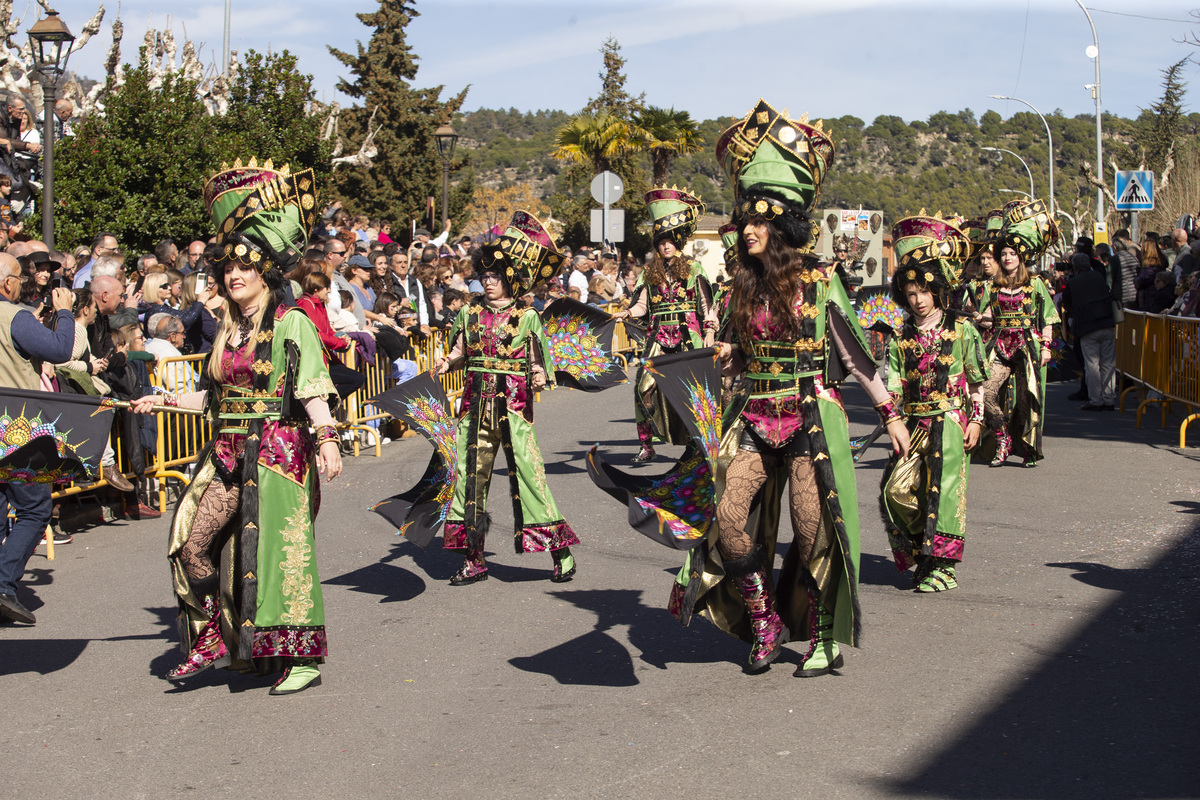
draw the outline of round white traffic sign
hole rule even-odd
[[[618,175],[610,171],[604,171],[595,176],[590,185],[591,195],[596,202],[611,205],[617,202],[623,196],[623,181]]]

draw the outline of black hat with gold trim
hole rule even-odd
[[[816,202],[824,175],[834,157],[834,146],[821,121],[810,125],[806,114],[797,121],[778,111],[761,99],[745,118],[737,121],[721,135],[716,144],[716,158],[737,189],[734,219],[739,223],[757,216],[776,223],[790,247],[804,247],[811,243],[812,232],[807,213]]]
[[[676,187],[668,188],[664,186],[648,191],[644,198],[653,221],[652,232],[652,240],[655,244],[663,238],[668,237],[674,241],[677,248],[681,248],[694,233],[705,206],[703,202],[686,190],[681,190]]]
[[[285,268],[298,261],[307,245],[309,234],[317,218],[314,170],[306,169],[293,173],[287,164],[276,169],[270,159],[260,164],[252,157],[246,165],[239,159],[231,166],[226,164],[206,182],[204,189],[205,206],[217,230],[218,253],[216,263],[234,260],[249,264],[265,274],[277,267]]]
[[[557,249],[552,238],[543,224],[536,217],[524,211],[516,211],[504,233],[496,240],[482,247],[475,257],[475,266],[477,274],[490,271],[498,273],[508,284],[513,296],[519,296],[550,280],[560,269],[565,259]]]

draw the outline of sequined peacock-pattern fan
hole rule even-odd
[[[593,446],[588,455],[588,471],[596,485],[627,505],[629,522],[632,527],[653,540],[672,548],[686,550],[696,546],[704,539],[715,517],[715,471],[723,424],[720,397],[720,373],[715,349],[705,348],[657,357],[646,365],[667,402],[679,416],[691,435],[691,440],[672,469],[664,475],[645,478],[624,473],[607,463]]]
[[[542,319],[556,382],[585,391],[597,391],[625,381],[624,373],[614,358],[612,348],[615,322],[611,316],[593,307],[568,298],[560,298],[542,310]]]
[[[110,401],[95,397],[4,388],[0,392],[0,483],[39,484],[88,479],[97,471],[112,423],[113,408]]]
[[[441,384],[429,373],[424,373],[373,398],[369,402],[410,425],[433,445],[434,450],[424,475],[412,489],[379,502],[369,508],[396,526],[398,533],[423,548],[428,546],[445,521],[453,498],[456,482],[457,449],[455,420],[452,407]]]

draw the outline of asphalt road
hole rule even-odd
[[[338,797],[357,798],[801,797],[806,798],[1107,798],[1200,796],[1198,640],[1200,577],[1196,451],[1173,449],[1174,430],[1159,431],[1155,414],[1137,431],[1131,414],[1083,415],[1062,384],[1050,386],[1047,459],[1038,469],[972,469],[966,553],[957,591],[917,596],[893,568],[876,508],[886,444],[875,445],[858,469],[862,520],[864,641],[838,674],[805,681],[792,677],[799,644],[763,675],[742,674],[747,647],[699,619],[682,629],[664,609],[680,556],[627,529],[624,509],[592,485],[583,468],[584,449],[596,442],[621,465],[634,453],[631,386],[590,395],[563,389],[547,395],[535,411],[551,489],[580,538],[578,577],[566,585],[551,584],[548,554],[515,555],[508,545],[511,515],[502,468],[494,481],[491,580],[461,589],[447,585],[459,557],[409,545],[366,506],[419,478],[430,450],[420,438],[391,442],[380,459],[362,455],[326,490],[318,526],[318,561],[324,587],[331,652],[320,687],[289,697],[268,697],[270,680],[211,671],[181,688],[160,678],[179,658],[165,551],[167,520],[108,524],[82,532],[49,563],[38,550],[20,596],[38,615],[37,627],[0,626],[0,745],[5,769],[0,798]],[[848,388],[856,436],[874,422],[862,392]]]

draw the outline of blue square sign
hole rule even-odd
[[[1116,211],[1148,211],[1154,209],[1154,172],[1146,170],[1117,171],[1115,185]]]

